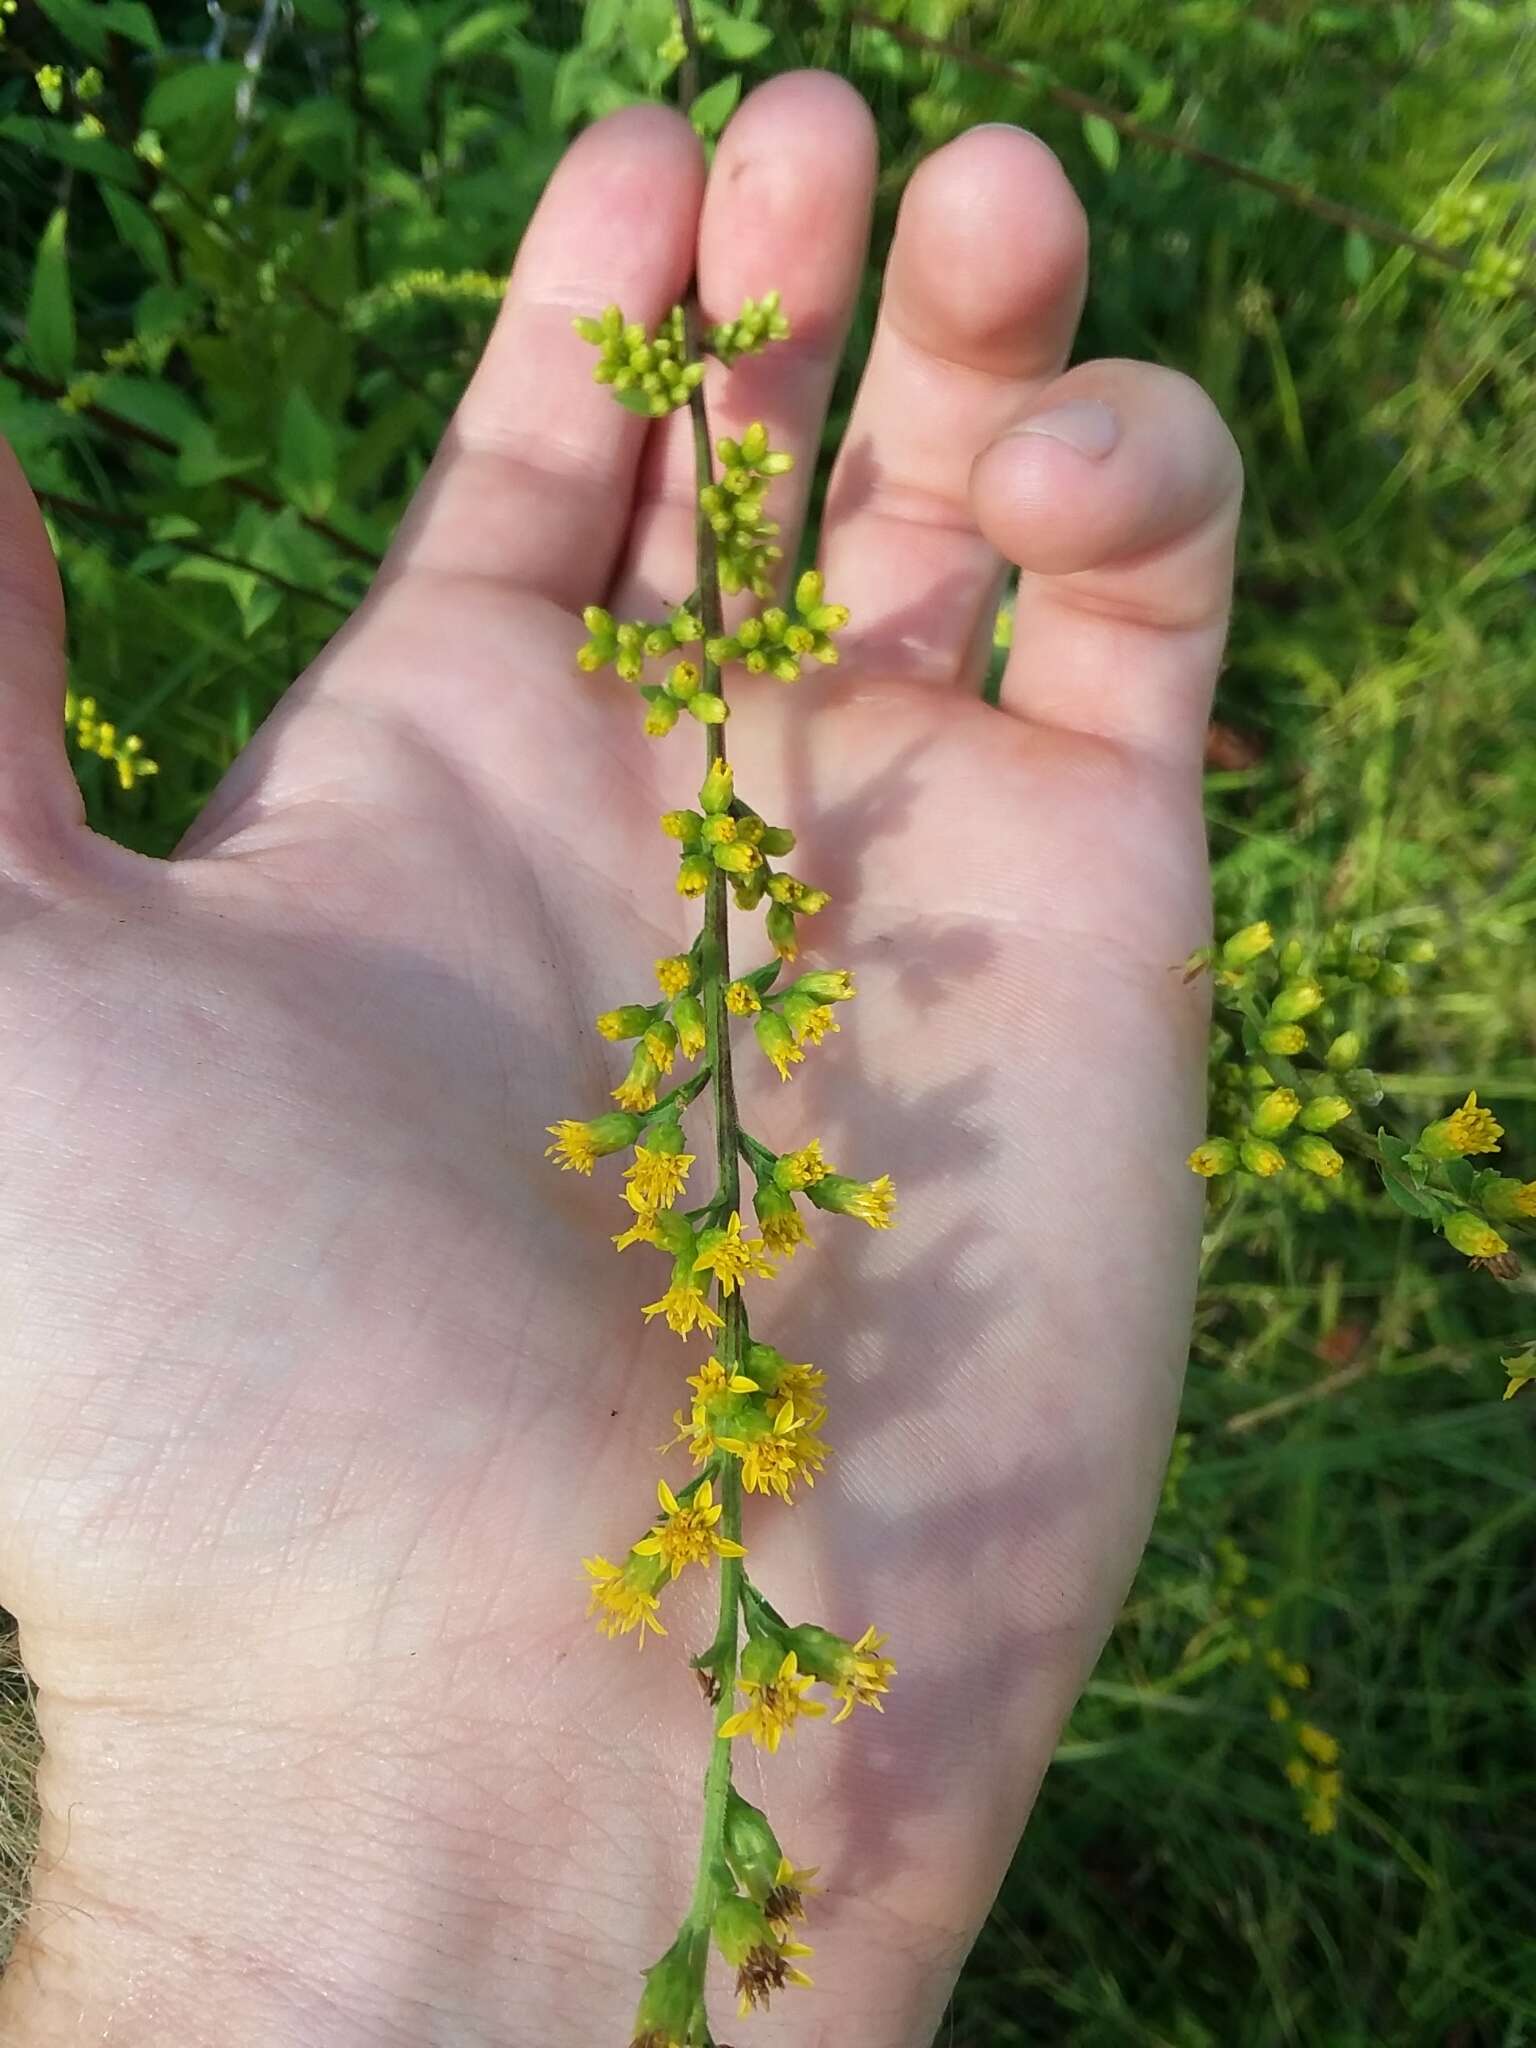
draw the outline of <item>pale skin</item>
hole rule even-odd
[[[372,596],[258,735],[174,862],[132,857],[86,831],[62,746],[63,612],[45,533],[14,460],[0,463],[0,1029],[7,1115],[0,1225],[0,1598],[19,1618],[48,1743],[36,1901],[0,1993],[0,2038],[39,2048],[334,2048],[624,2048],[640,1980],[686,1906],[710,1722],[684,1661],[710,1638],[712,1584],[694,1570],[666,1600],[667,1641],[607,1643],[583,1619],[582,1553],[623,1554],[651,1516],[663,1440],[706,1350],[640,1321],[666,1270],[647,1248],[613,1255],[620,1161],[585,1182],[544,1162],[544,1123],[601,1112],[621,1065],[589,1028],[696,929],[655,817],[692,797],[704,765],[698,728],[649,743],[627,687],[573,670],[583,602],[633,615],[693,588],[685,421],[649,434],[596,386],[569,317],[618,299],[632,318],[659,317],[697,267],[710,318],[776,284],[796,339],[709,385],[716,432],[760,418],[801,464],[780,494],[790,551],[866,238],[876,150],[866,110],[836,79],[799,74],[765,86],[736,115],[709,175],[679,118],[631,109],[572,147],[522,247],[499,328]],[[1214,409],[1183,377],[1129,361],[1063,367],[1086,283],[1084,217],[1050,152],[1017,130],[985,128],[932,157],[907,190],[872,356],[831,488],[820,553],[829,596],[853,608],[843,664],[793,688],[737,675],[729,737],[742,791],[802,837],[791,865],[835,898],[806,934],[808,962],[857,971],[842,1029],[782,1086],[742,1037],[742,1115],[770,1143],[820,1137],[841,1171],[898,1181],[899,1229],[815,1218],[817,1244],[751,1296],[758,1333],[828,1370],[832,1464],[795,1508],[749,1503],[750,1569],[783,1612],[855,1635],[878,1622],[900,1669],[885,1716],[802,1725],[775,1757],[738,1760],[796,1863],[820,1865],[809,1990],[744,2023],[716,1996],[720,2040],[926,2048],[1142,1547],[1169,1441],[1187,1335],[1202,1197],[1182,1160],[1201,1132],[1204,998],[1171,968],[1207,935],[1200,746],[1225,628],[1240,465]],[[1004,562],[1025,572],[1001,710],[977,700],[978,666]],[[740,921],[738,963],[765,957]]]

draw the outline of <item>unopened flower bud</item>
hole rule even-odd
[[[1272,927],[1267,921],[1259,921],[1245,926],[1228,938],[1221,948],[1220,959],[1224,967],[1238,969],[1245,967],[1270,950],[1274,942]]]
[[[686,709],[700,724],[715,725],[723,723],[728,715],[728,707],[724,699],[713,693],[701,690],[686,701]]]
[[[1353,1105],[1344,1097],[1334,1094],[1325,1094],[1313,1098],[1303,1107],[1300,1118],[1301,1127],[1308,1132],[1319,1133],[1329,1130],[1353,1113]]]
[[[729,812],[734,793],[734,776],[732,767],[727,761],[717,760],[711,764],[700,792],[700,804],[704,813],[712,816]]]
[[[693,1059],[705,1050],[707,1039],[704,1014],[699,998],[691,994],[682,994],[673,1003],[673,1020],[677,1028],[679,1048],[684,1058]]]
[[[1536,1180],[1523,1183],[1512,1177],[1496,1176],[1491,1183],[1481,1189],[1480,1198],[1487,1215],[1501,1221],[1536,1220]]]
[[[1330,1071],[1344,1072],[1358,1065],[1363,1049],[1363,1042],[1360,1032],[1349,1030],[1336,1036],[1330,1044],[1325,1055],[1325,1064]]]
[[[1272,1025],[1260,1033],[1260,1044],[1264,1052],[1285,1057],[1294,1057],[1305,1051],[1307,1041],[1304,1028],[1298,1024]]]
[[[654,1008],[630,1003],[602,1014],[596,1020],[596,1028],[600,1035],[612,1042],[640,1037],[650,1026],[655,1015]]]
[[[676,885],[678,893],[685,897],[700,897],[707,891],[714,868],[713,860],[709,855],[701,853],[689,853],[680,861]]]
[[[1445,1220],[1443,1227],[1445,1237],[1454,1248],[1471,1258],[1484,1259],[1496,1258],[1508,1252],[1509,1247],[1505,1239],[1487,1221],[1468,1210],[1458,1209]]]
[[[1296,1119],[1301,1109],[1301,1101],[1296,1092],[1288,1088],[1278,1088],[1272,1090],[1262,1098],[1252,1113],[1250,1121],[1254,1135],[1261,1138],[1272,1138],[1281,1135]]]
[[[761,866],[763,857],[757,848],[738,840],[715,844],[712,849],[712,856],[715,866],[730,874],[744,875]]]
[[[700,844],[703,819],[699,813],[691,810],[678,810],[662,814],[660,822],[662,831],[667,836],[679,842],[685,849],[692,850]]]
[[[1207,1138],[1189,1155],[1187,1163],[1191,1171],[1204,1178],[1213,1178],[1233,1171],[1238,1163],[1238,1146],[1231,1140],[1224,1137]]]
[[[1325,1138],[1309,1133],[1304,1133],[1296,1138],[1291,1148],[1291,1157],[1298,1166],[1320,1178],[1333,1178],[1339,1174],[1344,1163],[1342,1154]]]
[[[1279,1174],[1286,1165],[1285,1155],[1272,1143],[1261,1137],[1250,1135],[1243,1139],[1239,1151],[1240,1163],[1248,1171],[1263,1179]]]
[[[791,987],[794,993],[806,996],[816,1003],[840,1002],[852,999],[856,992],[851,972],[845,970],[812,971],[799,977]]]
[[[648,737],[657,738],[666,736],[676,725],[679,714],[679,707],[676,701],[660,688],[647,685],[641,693],[647,704],[643,728]]]
[[[1322,1006],[1325,999],[1323,990],[1315,980],[1306,979],[1287,983],[1275,997],[1270,1007],[1270,1021],[1276,1023],[1299,1022]]]
[[[766,931],[769,942],[780,958],[788,962],[798,957],[799,947],[795,913],[783,904],[771,903],[766,919]]]

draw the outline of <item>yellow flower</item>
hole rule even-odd
[[[763,1416],[756,1427],[745,1431],[737,1424],[739,1433],[716,1438],[717,1445],[740,1459],[743,1486],[750,1492],[773,1493],[787,1504],[792,1502],[792,1486],[798,1479],[813,1487],[815,1474],[823,1466],[828,1448],[816,1433],[825,1416],[825,1410],[812,1410],[805,1416],[798,1415],[791,1399],[784,1400],[769,1425]]]
[[[689,1170],[697,1157],[684,1152],[668,1153],[642,1145],[636,1145],[634,1163],[625,1171],[626,1197],[638,1211],[670,1208],[685,1190]]]
[[[798,1210],[791,1204],[786,1210],[765,1216],[759,1207],[758,1219],[762,1228],[764,1243],[769,1251],[781,1257],[793,1257],[800,1244],[814,1246]]]
[[[588,1616],[596,1616],[599,1631],[612,1639],[636,1629],[642,1648],[648,1631],[664,1636],[667,1632],[657,1618],[660,1586],[666,1575],[664,1565],[652,1558],[635,1559],[634,1554],[622,1567],[599,1555],[583,1559],[584,1568],[594,1582],[589,1591]]]
[[[694,1263],[696,1271],[712,1271],[718,1280],[722,1296],[727,1296],[734,1292],[745,1277],[773,1277],[775,1269],[764,1256],[764,1240],[743,1238],[740,1212],[733,1212],[726,1229],[705,1230],[700,1236]]]
[[[679,1260],[671,1285],[659,1300],[643,1307],[642,1313],[647,1321],[658,1314],[663,1316],[671,1330],[685,1340],[695,1328],[723,1328],[723,1319],[708,1303],[688,1272]]]
[[[775,1398],[782,1396],[799,1403],[803,1411],[808,1411],[814,1406],[812,1398],[825,1387],[826,1374],[809,1362],[799,1363],[787,1362],[780,1371],[774,1390]]]
[[[556,1142],[546,1149],[545,1156],[556,1159],[563,1170],[590,1175],[596,1159],[633,1144],[639,1132],[639,1122],[632,1116],[613,1113],[589,1121],[563,1120],[546,1127]]]
[[[1293,1789],[1300,1790],[1309,1784],[1312,1774],[1306,1762],[1300,1758],[1294,1757],[1288,1760],[1284,1768],[1284,1776]]]
[[[784,998],[783,1013],[797,1044],[809,1043],[817,1047],[829,1032],[837,1033],[841,1030],[830,1006],[811,1003],[790,994]]]
[[[756,1901],[730,1892],[717,1905],[712,1928],[715,1943],[726,1960],[736,1967],[740,2016],[746,2016],[757,2004],[767,2008],[772,1993],[789,1984],[808,1986],[811,1981],[790,1959],[812,1954],[809,1948],[778,1933]]]
[[[658,960],[654,964],[655,977],[662,993],[671,999],[689,993],[693,989],[695,976],[693,961],[689,956],[669,956]]]
[[[832,1725],[846,1721],[857,1705],[869,1705],[882,1712],[881,1696],[889,1691],[889,1679],[897,1674],[893,1661],[878,1654],[888,1639],[870,1626],[852,1647],[850,1658],[842,1675],[831,1682],[831,1690],[842,1703]]]
[[[1482,1218],[1467,1210],[1455,1210],[1443,1222],[1443,1233],[1450,1244],[1469,1258],[1497,1258],[1510,1249],[1503,1236]]]
[[[616,1249],[622,1251],[635,1244],[658,1245],[657,1224],[657,1212],[649,1209],[642,1209],[638,1211],[635,1223],[623,1232],[614,1236],[612,1241]]]
[[[817,1873],[819,1867],[795,1868],[787,1857],[781,1857],[774,1883],[763,1903],[764,1914],[770,1924],[786,1928],[794,1921],[805,1917],[804,1898],[818,1894],[820,1889],[809,1882]]]
[[[747,1706],[727,1719],[717,1731],[721,1739],[732,1739],[743,1734],[771,1753],[776,1753],[784,1734],[790,1731],[799,1717],[819,1717],[827,1712],[824,1704],[804,1698],[813,1680],[799,1674],[796,1654],[792,1651],[786,1652],[773,1678],[761,1680],[743,1676],[739,1682],[741,1690],[749,1696]]]
[[[1334,1737],[1310,1723],[1302,1723],[1297,1730],[1297,1739],[1300,1746],[1314,1761],[1326,1767],[1336,1763],[1340,1754],[1340,1746]]]
[[[726,1399],[729,1395],[755,1392],[759,1390],[759,1382],[738,1371],[730,1371],[718,1357],[711,1355],[705,1362],[699,1374],[689,1376],[686,1383],[696,1390],[695,1407]]]
[[[725,994],[726,1007],[732,1014],[743,1017],[759,1013],[762,1007],[760,997],[751,983],[744,980],[735,980],[728,985]]]
[[[1418,1148],[1428,1158],[1443,1160],[1475,1154],[1498,1152],[1503,1129],[1488,1109],[1477,1104],[1476,1091],[1470,1091],[1463,1105],[1447,1116],[1432,1123],[1419,1135]]]
[[[807,1188],[807,1193],[813,1204],[825,1210],[854,1217],[875,1229],[886,1229],[892,1226],[896,1190],[889,1176],[883,1175],[873,1182],[866,1183],[829,1172]]]
[[[719,1533],[716,1526],[723,1515],[723,1504],[713,1502],[711,1482],[704,1481],[688,1504],[681,1505],[664,1480],[658,1481],[658,1500],[666,1518],[632,1548],[635,1555],[660,1557],[674,1581],[690,1562],[707,1566],[714,1556],[739,1557],[747,1555],[743,1546]]]
[[[1282,1695],[1276,1694],[1269,1697],[1267,1705],[1268,1716],[1272,1722],[1282,1723],[1288,1721],[1291,1715],[1291,1707]]]
[[[628,1072],[618,1086],[610,1092],[623,1110],[642,1115],[654,1108],[656,1101],[656,1084],[660,1070],[643,1040],[635,1049]]]
[[[795,1042],[789,1027],[782,1016],[773,1011],[764,1011],[754,1019],[754,1031],[760,1048],[778,1073],[781,1081],[788,1081],[790,1065],[804,1061],[804,1053]]]
[[[781,1156],[774,1170],[773,1179],[776,1185],[785,1191],[799,1191],[809,1187],[830,1173],[832,1169],[823,1154],[820,1141],[813,1140],[802,1148]]]

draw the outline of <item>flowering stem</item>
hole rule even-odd
[[[718,1732],[733,1713],[744,1573],[739,1557],[721,1557],[719,1619],[715,1639],[703,1663],[717,1685],[712,1748],[706,1775],[701,1842],[695,1887],[685,1925],[692,1933],[701,1980],[724,1871],[724,1833],[732,1769],[732,1746]],[[730,980],[727,875],[716,867],[707,888],[699,956],[701,1004],[704,1012],[717,1164],[716,1204],[725,1214],[739,1208],[741,1129],[734,1087],[729,1015],[724,997]],[[704,630],[703,689],[724,696],[720,665],[709,658],[708,643],[724,633],[715,533],[701,507],[696,512],[698,599]],[[706,399],[700,386],[689,395],[697,487],[701,492],[715,481]],[[746,1310],[739,1285],[723,1300],[722,1363],[733,1373],[745,1355]],[[721,1475],[722,1534],[739,1544],[742,1531],[742,1489],[739,1463],[729,1458]],[[684,309],[689,359],[702,361],[700,313],[692,294]],[[707,767],[726,760],[724,723],[707,726]]]

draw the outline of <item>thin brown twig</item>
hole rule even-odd
[[[80,404],[78,413],[118,439],[175,459],[180,453],[174,441],[94,401]],[[326,521],[299,512],[298,517],[305,526],[354,559],[376,568],[382,558]],[[0,362],[0,374],[23,390],[45,400],[58,401],[67,395],[65,386],[14,364]],[[244,478],[230,476],[217,480],[233,492],[275,514],[296,509],[278,495]]]
[[[880,31],[898,42],[1037,93],[1069,111],[1100,118],[1125,139],[1196,164],[1231,181],[1242,183],[1329,223],[1410,252],[1457,273],[1467,272],[1471,260],[1462,252],[1402,228],[1391,222],[1272,175],[1164,130],[1150,127],[1105,101],[1002,60],[942,40],[857,7],[845,17],[855,25]],[[1536,299],[1536,285],[1516,285],[1519,295]]]
[[[331,595],[296,583],[257,563],[180,536],[145,536],[139,519],[51,491],[35,492],[38,505],[46,512],[78,518],[136,533],[150,545],[168,545],[178,550],[257,577],[292,596],[324,606],[346,617],[351,608]]]

